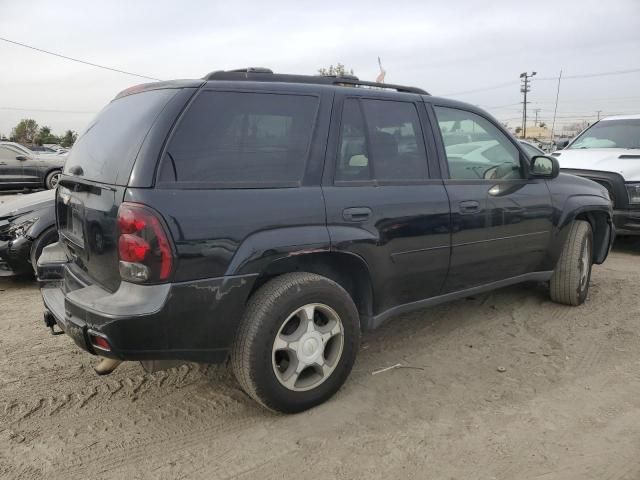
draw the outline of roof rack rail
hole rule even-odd
[[[260,67],[250,67],[226,71],[222,70],[214,71],[204,76],[202,80],[241,81],[287,82],[292,83],[323,84],[328,85],[360,87],[395,90],[399,92],[422,94],[423,95],[429,95],[430,94],[421,88],[392,84],[364,81],[353,75],[333,76],[279,74],[275,74],[271,69]]]
[[[334,85],[351,86],[361,86],[375,88],[395,90],[399,92],[414,93],[426,95],[430,94],[421,88],[394,84],[381,83],[377,82],[363,81],[358,79],[352,80],[349,75],[343,77],[336,77],[333,83]]]

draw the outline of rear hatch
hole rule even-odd
[[[69,155],[59,187],[56,202],[57,219],[61,242],[70,260],[70,268],[83,281],[91,284],[96,283],[111,291],[115,291],[120,285],[117,216],[119,206],[122,202],[132,169],[146,137],[167,104],[176,93],[177,89],[155,89],[117,98],[101,111],[77,141]]]

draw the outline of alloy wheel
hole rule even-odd
[[[289,315],[282,324],[275,338],[272,349],[272,363],[274,372],[279,382],[286,388],[293,391],[305,391],[313,389],[328,379],[335,369],[342,354],[344,342],[344,329],[339,315],[329,306],[318,303],[313,303],[302,306]]]

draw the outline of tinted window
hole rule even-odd
[[[521,145],[527,154],[530,158],[540,155],[544,155],[544,152],[539,150],[535,147],[527,143],[521,142]]]
[[[636,149],[640,148],[640,119],[622,119],[620,120],[606,120],[598,122],[584,132],[569,147],[569,149],[610,148],[621,148]]]
[[[340,146],[338,154],[338,161],[335,178],[337,180],[345,181],[354,180],[371,180],[369,161],[369,156],[366,139],[364,119],[360,107],[360,102],[356,99],[347,99],[344,104],[343,111],[341,129]]]
[[[384,181],[420,180],[428,177],[426,154],[417,112],[413,103],[391,101],[347,99],[344,104],[336,180],[363,180],[374,179]]]
[[[17,155],[16,153],[9,149],[4,147],[0,146],[0,159],[7,160],[15,160]]]
[[[143,92],[123,97],[113,101],[101,111],[75,143],[65,165],[65,173],[72,167],[81,166],[84,178],[111,184],[119,183],[126,184],[135,159],[144,139],[157,117],[169,100],[177,91],[173,89],[164,89]]]
[[[467,111],[441,107],[435,107],[436,114],[444,145],[451,179],[475,180],[480,179],[511,179],[522,178],[522,173],[518,149],[497,127],[483,117]]]
[[[319,100],[312,96],[233,92],[214,92],[208,91],[199,96],[181,121],[168,149],[161,174],[161,181],[170,181],[232,185],[298,184],[303,176]]]

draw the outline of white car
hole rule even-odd
[[[594,180],[607,188],[614,205],[614,221],[617,233],[623,235],[640,234],[640,114],[636,115],[613,116],[604,118],[592,125],[571,141],[565,149],[553,153],[558,159],[562,171]]]

